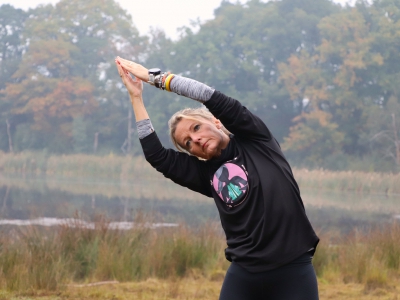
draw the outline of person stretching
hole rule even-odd
[[[219,213],[221,224],[226,236],[225,258],[231,263],[227,271],[220,293],[220,300],[315,300],[319,298],[316,275],[311,261],[319,240],[307,217],[299,189],[290,166],[282,152],[279,144],[263,121],[251,112],[238,101],[198,81],[153,69],[149,70],[137,63],[118,57],[115,61],[122,80],[128,91],[135,115],[140,142],[146,159],[155,169],[174,182],[191,190],[213,198]],[[163,147],[152,125],[142,98],[143,80],[162,90],[169,91],[201,102],[204,107],[183,109],[174,114],[169,121],[170,136],[177,150],[169,149]]]

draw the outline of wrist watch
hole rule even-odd
[[[148,70],[149,78],[149,79],[148,83],[155,86],[159,88],[160,87],[159,85],[161,82],[161,70],[158,68],[152,68]]]

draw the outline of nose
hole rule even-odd
[[[195,142],[198,143],[201,141],[201,136],[197,133],[193,133],[191,138],[193,139],[191,140]]]

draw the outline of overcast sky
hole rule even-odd
[[[116,0],[132,17],[134,24],[142,35],[147,34],[151,27],[163,29],[168,37],[174,39],[178,39],[177,28],[190,25],[190,21],[199,19],[203,21],[213,18],[213,12],[215,8],[219,7],[222,0],[134,0]],[[24,9],[33,8],[41,4],[57,3],[60,0],[0,0],[0,5],[5,4],[10,4],[15,7]],[[344,4],[348,2],[352,3],[354,0],[334,0],[334,2]],[[238,1],[242,3],[248,2],[245,0]],[[234,4],[237,0],[230,0]]]

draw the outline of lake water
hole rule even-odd
[[[218,221],[219,217],[213,200],[178,186],[167,180],[157,179],[150,181],[126,182],[89,180],[85,179],[77,180],[65,180],[53,178],[6,178],[2,177],[0,183],[0,226],[9,225],[26,225],[32,222],[39,225],[49,226],[58,224],[68,218],[80,218],[86,221],[88,225],[99,216],[104,216],[118,228],[129,228],[138,216],[144,216],[151,221],[152,226],[174,226],[179,223],[183,222],[192,226],[197,226],[205,222]],[[333,231],[348,232],[354,228],[364,228],[400,220],[400,196],[368,195],[352,193],[339,193],[311,190],[302,190],[302,196],[309,218],[318,232],[325,231]]]

